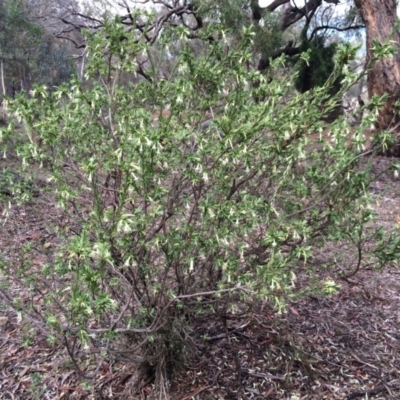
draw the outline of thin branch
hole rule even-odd
[[[352,30],[364,29],[365,27],[365,25],[363,24],[361,25],[357,25],[349,26],[342,28],[336,26],[328,25],[322,25],[315,28],[313,30],[310,36],[310,40],[309,38],[310,42],[314,36],[318,31],[323,30],[334,30],[340,32],[342,32]]]

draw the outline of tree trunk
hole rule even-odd
[[[384,107],[380,110],[376,127],[378,131],[391,128],[395,129],[396,133],[400,132],[400,117],[396,111],[395,102],[400,99],[400,36],[398,32],[393,33],[397,14],[396,0],[355,0],[355,4],[359,11],[364,21],[366,28],[366,38],[367,60],[371,60],[374,56],[372,50],[373,40],[377,40],[383,44],[391,35],[391,42],[398,50],[395,55],[377,61],[372,65],[367,77],[367,84],[369,97],[376,95],[380,96],[387,93],[389,97],[385,103]],[[390,154],[400,156],[400,141],[394,148],[390,150]]]
[[[6,96],[6,89],[4,77],[4,63],[3,58],[1,58],[0,65],[0,76],[2,91],[3,96]]]

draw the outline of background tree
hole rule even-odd
[[[366,40],[367,60],[372,63],[367,79],[367,84],[369,96],[385,96],[386,99],[383,106],[379,112],[379,116],[377,122],[377,129],[382,130],[393,129],[398,135],[400,124],[400,117],[398,103],[400,99],[400,35],[398,30],[397,15],[397,1],[393,0],[355,0],[355,3],[361,15],[366,27]],[[388,57],[376,59],[377,54],[374,53],[374,43],[378,42],[382,44],[389,41],[394,48],[393,53]],[[399,139],[397,139],[397,144],[391,149],[390,153],[400,156],[400,150]]]
[[[29,90],[33,83],[39,83],[46,84],[50,87],[57,85],[69,79],[74,70],[73,64],[70,60],[68,50],[63,42],[57,41],[52,33],[41,23],[43,22],[39,16],[36,2],[30,2],[21,0],[13,1],[4,0],[0,5],[0,45],[1,55],[0,66],[2,94],[14,95],[21,90]]]
[[[309,79],[306,88],[321,79],[322,75],[328,76],[331,71],[333,63],[334,47],[326,34],[332,30],[348,32],[361,26],[358,22],[353,9],[346,14],[346,18],[339,20],[334,12],[336,1],[332,2],[313,1],[300,8],[286,1],[274,1],[265,8],[261,8],[257,1],[242,0],[196,1],[172,1],[166,0],[154,2],[148,0],[143,2],[123,2],[118,10],[109,7],[108,13],[115,12],[119,13],[121,24],[126,27],[127,31],[135,30],[138,36],[145,34],[146,39],[151,43],[155,44],[161,31],[166,29],[175,30],[180,26],[192,32],[192,38],[199,46],[200,31],[205,29],[211,22],[219,22],[227,29],[228,35],[227,40],[232,50],[235,46],[235,41],[239,40],[243,27],[253,26],[254,37],[253,56],[249,63],[249,68],[266,71],[271,60],[283,55],[294,56],[311,47],[315,50],[310,52],[310,63],[315,69],[323,58],[326,64],[315,74],[319,79]],[[92,7],[90,16],[72,9],[63,18],[63,22],[79,29],[86,27],[90,29],[99,29],[102,25],[101,13],[105,10],[100,8],[95,11]],[[142,18],[139,22],[135,18],[135,10],[137,6],[153,9],[156,15],[152,17]],[[137,71],[145,76],[146,63],[141,63]],[[211,35],[200,40],[221,40]],[[71,22],[73,18],[78,18],[80,23]],[[309,76],[313,75],[309,66],[308,70]],[[78,46],[85,46],[82,41]]]
[[[310,0],[297,7],[296,1],[282,0],[273,0],[262,9],[257,1],[242,0],[230,1],[222,0],[213,2],[209,1],[175,1],[163,0],[155,2],[148,0],[137,2],[123,2],[120,9],[113,12],[119,12],[121,23],[129,30],[136,29],[139,34],[145,34],[148,41],[155,43],[162,29],[175,28],[181,25],[190,30],[193,38],[199,37],[198,33],[212,20],[221,22],[232,29],[233,37],[240,36],[238,26],[255,26],[256,39],[254,43],[254,57],[248,65],[264,72],[269,66],[270,60],[284,54],[290,56],[298,54],[318,37],[325,37],[327,32],[350,33],[365,27],[367,55],[369,63],[368,84],[369,97],[387,95],[382,108],[379,112],[380,116],[376,125],[378,131],[397,127],[399,121],[395,103],[399,96],[399,52],[378,62],[373,62],[375,55],[371,53],[373,41],[378,40],[381,44],[388,40],[392,40],[392,44],[397,46],[399,39],[395,24],[397,11],[395,0],[385,1],[347,1],[348,8],[339,14],[334,12],[340,2],[336,0]],[[70,10],[63,20],[67,25],[71,18],[81,17],[81,25],[74,25],[80,29],[87,26],[94,30],[102,26],[101,18],[92,18]],[[319,66],[322,52],[327,57],[324,67],[328,74],[334,52],[328,41],[318,41],[329,47],[319,52],[312,51],[311,63]],[[156,18],[137,21],[134,17],[134,6],[153,6],[157,14]],[[301,35],[293,37],[289,32],[293,26],[300,27]],[[310,75],[321,76],[321,69],[314,74],[310,69],[306,72]],[[144,73],[144,63],[137,70]],[[314,76],[306,86],[315,81]],[[397,153],[396,147],[392,152]]]
[[[1,12],[0,43],[1,49],[1,64],[2,90],[3,94],[15,94],[17,90],[29,88],[31,84],[30,67],[30,61],[39,43],[42,32],[40,28],[28,22],[23,7],[23,3],[20,1],[15,2],[7,1],[3,1],[0,6]]]

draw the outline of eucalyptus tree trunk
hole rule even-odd
[[[377,124],[377,129],[382,130],[390,128],[394,128],[396,133],[400,132],[400,117],[395,106],[396,101],[400,100],[400,36],[398,32],[393,32],[396,23],[397,15],[397,11],[396,0],[355,0],[355,4],[359,11],[364,21],[366,28],[366,37],[367,59],[370,60],[374,57],[372,50],[373,42],[376,38],[382,44],[390,37],[391,43],[399,49],[393,56],[378,60],[372,65],[367,78],[367,84],[369,96],[388,94],[388,98],[384,106],[379,113]],[[400,157],[400,142],[398,142],[394,149],[389,152]]]
[[[2,92],[3,96],[6,96],[6,89],[4,77],[4,63],[3,58],[1,58],[0,63],[0,77]]]

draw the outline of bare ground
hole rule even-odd
[[[241,317],[228,315],[224,324],[219,320],[197,322],[195,340],[198,348],[191,363],[176,374],[170,384],[172,399],[183,400],[240,399],[334,400],[368,399],[400,399],[400,270],[394,265],[384,271],[363,269],[355,276],[340,282],[341,287],[338,294],[331,297],[311,296],[290,304],[287,314],[279,315],[266,304],[261,304],[252,313]],[[149,380],[140,387],[133,386],[134,368],[121,362],[103,362],[95,378],[89,379],[75,369],[64,347],[50,345],[42,333],[29,327],[23,317],[15,314],[0,303],[0,399],[154,399],[153,383]],[[3,217],[0,234],[0,248],[5,258],[15,261],[17,267],[23,258],[22,246],[29,243],[36,249],[33,263],[41,264],[57,241],[50,228],[52,224],[58,224],[62,218],[58,210],[49,206],[44,197],[40,196],[29,204],[13,207],[7,217]],[[400,188],[398,180],[389,175],[383,175],[369,188],[377,198],[375,208],[379,216],[377,223],[386,229],[395,230],[400,214]],[[27,302],[36,300],[15,286],[12,294]],[[390,160],[376,157],[375,168],[382,171]]]

